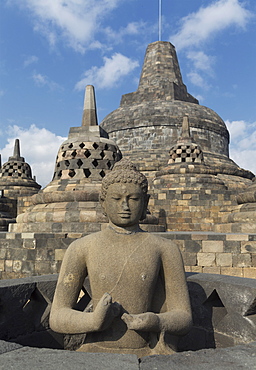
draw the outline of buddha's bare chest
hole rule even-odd
[[[115,298],[120,300],[128,295],[133,295],[134,299],[139,296],[147,294],[154,287],[159,274],[160,264],[160,258],[158,253],[154,249],[150,248],[144,243],[138,243],[123,245],[107,245],[102,248],[96,248],[89,254],[87,264],[89,278],[93,294],[99,298],[103,293],[107,292]]]

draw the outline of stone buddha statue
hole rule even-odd
[[[84,237],[73,242],[68,248],[63,259],[50,316],[50,325],[53,331],[69,334],[87,333],[84,342],[78,350],[92,352],[133,353],[139,357],[154,354],[169,354],[175,351],[178,338],[184,335],[189,331],[192,321],[190,305],[182,258],[178,247],[171,241],[141,230],[138,223],[145,218],[149,196],[147,193],[148,187],[146,176],[136,170],[135,166],[125,159],[117,162],[113,170],[103,178],[100,199],[104,211],[109,219],[108,227],[101,231]],[[87,276],[90,282],[93,308],[91,312],[86,311],[82,312],[73,309],[76,303],[84,281]]]

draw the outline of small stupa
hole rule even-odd
[[[151,205],[153,209],[159,209],[165,214],[167,227],[167,231],[192,231],[197,230],[208,231],[212,231],[214,223],[218,220],[218,213],[220,209],[220,204],[231,204],[232,194],[222,180],[217,175],[217,171],[213,168],[205,163],[203,150],[190,133],[190,129],[188,116],[184,116],[182,126],[182,132],[176,143],[169,151],[170,158],[166,167],[156,173],[153,183],[153,195]]]
[[[15,140],[13,155],[9,157],[8,161],[1,166],[0,167],[0,190],[1,194],[0,201],[0,231],[7,231],[9,223],[14,223],[17,215],[17,206],[18,198],[24,196],[29,196],[34,194],[38,192],[41,187],[35,180],[32,176],[32,172],[30,166],[20,154],[20,145],[19,138]]]
[[[103,214],[98,199],[102,179],[107,172],[111,170],[115,162],[121,159],[121,152],[117,146],[113,141],[108,139],[108,135],[104,129],[97,125],[97,118],[94,86],[88,85],[85,91],[84,105],[83,109],[82,124],[80,127],[71,127],[69,132],[68,139],[63,142],[59,149],[52,181],[42,190],[31,198],[31,205],[25,213],[19,215],[16,219],[17,223],[11,226],[10,231],[19,232],[67,232],[84,233],[98,231],[101,227],[101,223],[107,222],[106,218]]]

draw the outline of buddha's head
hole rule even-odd
[[[147,206],[149,198],[148,192],[148,183],[146,177],[136,169],[136,168],[129,160],[123,159],[116,163],[112,171],[105,176],[102,182],[102,187],[100,197],[100,201],[103,208],[104,212],[112,223],[121,227],[128,227],[136,225],[146,217]]]

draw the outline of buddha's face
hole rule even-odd
[[[101,203],[110,221],[117,226],[122,227],[128,227],[138,225],[139,222],[147,204],[145,195],[139,185],[131,183],[116,183],[109,186],[105,200]]]

